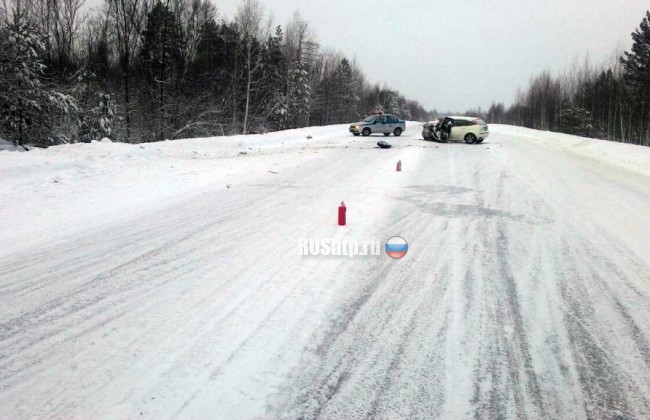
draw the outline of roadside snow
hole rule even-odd
[[[179,140],[135,145],[112,142],[108,139],[87,144],[82,143],[57,146],[46,149],[35,148],[26,153],[0,153],[0,216],[0,249],[16,251],[47,241],[65,237],[73,233],[94,228],[165,206],[205,190],[233,188],[246,179],[262,175],[270,176],[296,164],[295,160],[300,155],[302,163],[306,162],[316,148],[332,146],[338,136],[338,143],[351,141],[351,137],[341,141],[341,133],[348,129],[346,125],[320,127],[312,127],[258,135],[243,135]],[[0,147],[5,150],[17,150],[10,142],[0,141]]]
[[[593,159],[605,164],[618,167],[630,172],[650,176],[650,147],[595,139],[547,131],[542,131],[521,127],[505,125],[490,124],[491,136],[498,135],[506,135],[529,139],[550,147],[587,158]]]

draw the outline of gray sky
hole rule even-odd
[[[495,0],[488,1],[466,0],[443,1],[437,0],[330,0],[318,1],[280,0],[261,0],[274,19],[274,23],[284,26],[296,9],[310,22],[322,47],[340,50],[350,58],[355,57],[370,82],[386,83],[430,109],[461,111],[476,106],[488,107],[493,100],[510,104],[518,87],[524,87],[531,76],[547,69],[554,73],[568,68],[587,53],[595,64],[609,59],[617,48],[629,49],[631,42],[630,34],[640,23],[650,5],[648,0]],[[235,14],[238,0],[213,0],[222,16],[230,18]]]

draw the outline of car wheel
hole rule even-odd
[[[477,140],[477,139],[475,135],[471,133],[468,133],[464,138],[465,142],[468,144],[475,144]]]
[[[354,136],[358,136],[361,134],[359,133],[353,133]]]
[[[401,135],[402,131],[403,130],[399,127],[397,127],[394,131],[394,135],[398,137]]]
[[[384,133],[383,132],[384,136],[388,136],[391,134],[389,133]]]
[[[364,128],[362,131],[362,135],[365,136],[369,136],[370,134],[371,133],[369,128]]]

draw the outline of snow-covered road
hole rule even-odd
[[[626,145],[584,146],[590,141],[515,128],[492,126],[492,136],[482,145],[438,144],[420,140],[419,127],[413,124],[389,151],[373,147],[380,138],[354,138],[341,126],[209,141],[193,140],[136,146],[97,143],[24,153],[0,152],[0,194],[0,418],[362,418],[639,418],[650,418],[650,245],[650,150]],[[409,242],[409,253],[400,261],[381,256],[299,256],[302,240],[326,238],[382,242],[398,234]],[[336,209],[342,199],[348,205],[348,227],[336,226]],[[403,171],[395,172],[396,161],[403,161]],[[629,159],[613,156],[624,149]]]

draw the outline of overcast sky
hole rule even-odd
[[[629,48],[631,44],[630,34],[640,23],[650,5],[649,0],[461,0],[447,1],[425,0],[328,0],[324,1],[262,0],[268,12],[272,13],[275,23],[284,26],[296,9],[310,22],[322,47],[340,50],[351,58],[355,58],[370,82],[386,83],[430,109],[461,111],[474,106],[488,107],[492,101],[510,103],[518,87],[524,87],[531,76],[547,69],[555,73],[569,67],[587,52],[596,64],[607,60],[617,48]],[[238,0],[213,0],[221,16],[231,18],[236,12]]]

